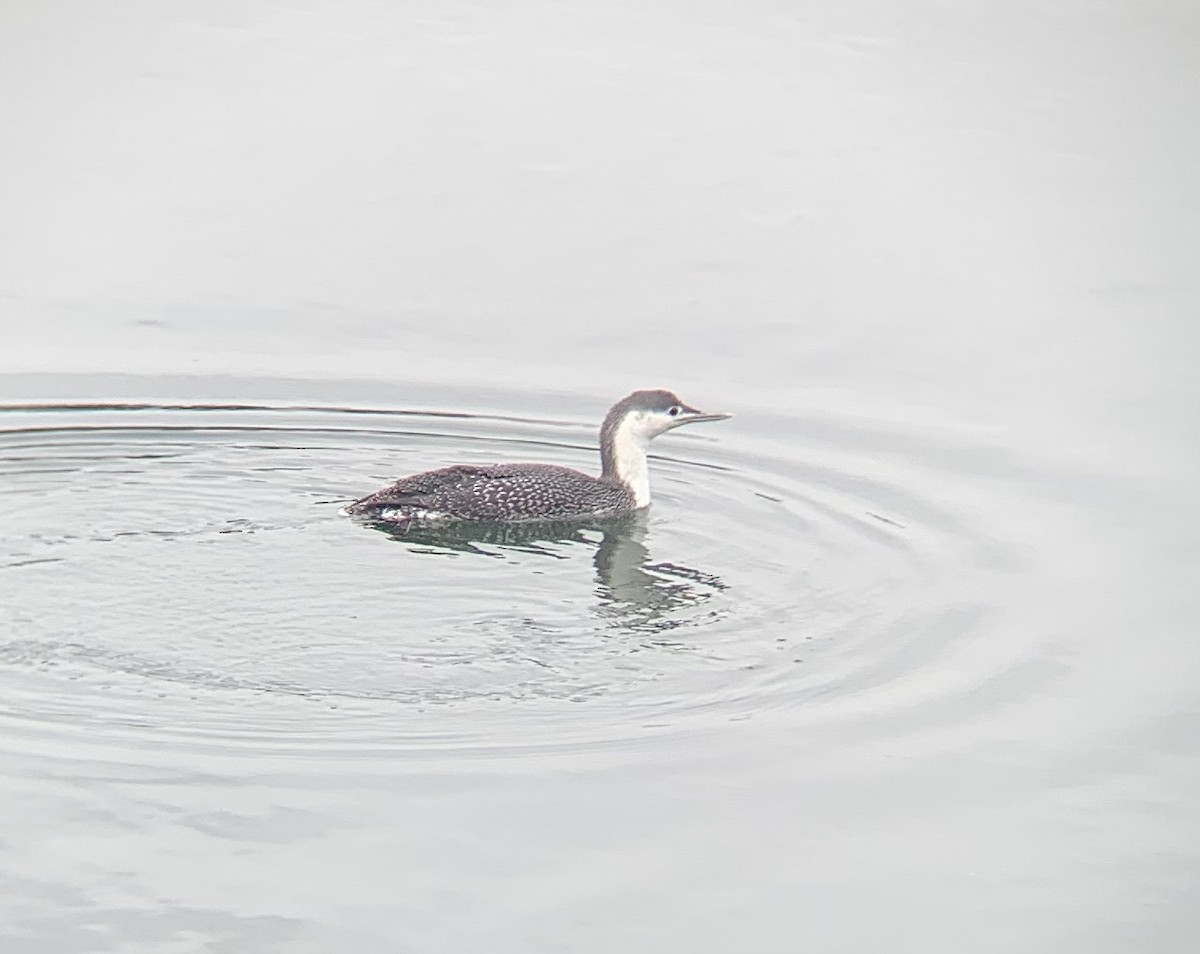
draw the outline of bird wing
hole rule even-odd
[[[560,513],[575,503],[572,483],[561,478],[581,476],[566,468],[541,464],[497,464],[493,465],[459,465],[411,475],[351,505],[351,510],[367,510],[391,506],[452,513],[469,513],[481,519],[500,519],[517,515],[535,515],[539,513]]]
[[[427,505],[432,497],[460,491],[469,492],[470,488],[489,479],[493,466],[455,465],[447,468],[414,474],[400,479],[391,485],[357,501],[356,505],[375,506],[390,505],[419,507]]]

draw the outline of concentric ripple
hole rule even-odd
[[[541,460],[593,469],[591,424],[403,411],[255,406],[55,405],[11,407],[0,413],[0,575],[6,595],[0,620],[0,680],[8,716],[30,726],[165,734],[216,747],[261,746],[344,752],[380,747],[515,748],[619,739],[650,730],[686,729],[787,707],[819,714],[872,688],[918,678],[912,645],[922,641],[922,666],[970,635],[987,610],[981,586],[964,585],[953,603],[922,583],[922,567],[952,556],[981,572],[1015,558],[956,512],[873,475],[862,454],[816,445],[801,464],[794,445],[730,425],[663,438],[652,466],[657,506],[646,517],[599,527],[495,528],[483,533],[391,536],[339,516],[340,504],[406,472],[462,461]]]

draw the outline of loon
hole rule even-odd
[[[609,410],[600,430],[601,474],[599,478],[562,466],[532,463],[453,466],[412,475],[348,505],[343,512],[393,524],[420,525],[468,521],[483,522],[546,521],[615,517],[646,508],[651,503],[646,446],[653,437],[684,424],[727,419],[731,414],[706,413],[686,404],[667,390],[638,390],[618,402]]]

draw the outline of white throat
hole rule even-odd
[[[634,497],[636,508],[644,508],[651,503],[648,468],[646,454],[648,443],[648,437],[629,426],[619,426],[613,436],[612,446],[613,456],[617,478],[627,485]]]

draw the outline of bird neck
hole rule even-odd
[[[635,506],[639,509],[650,505],[650,490],[647,459],[647,439],[627,427],[622,427],[619,422],[606,422],[601,433],[602,478],[624,484],[634,498]]]

